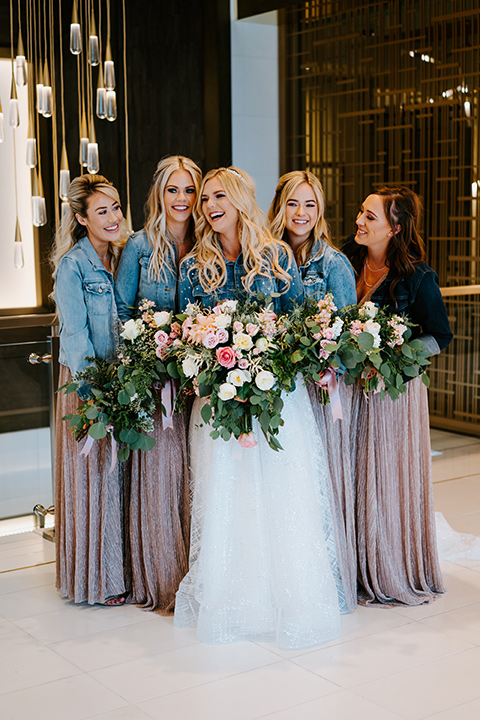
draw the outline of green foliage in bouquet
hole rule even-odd
[[[382,399],[387,394],[394,400],[407,390],[405,382],[420,375],[427,388],[430,382],[425,368],[430,364],[428,351],[421,339],[411,339],[412,329],[415,325],[406,318],[376,307],[373,303],[367,302],[362,305],[345,309],[341,314],[343,321],[343,332],[339,340],[340,347],[337,351],[337,355],[346,370],[345,381],[346,385],[361,382],[366,392],[381,392]]]
[[[88,435],[95,440],[102,440],[110,430],[119,446],[117,456],[120,461],[127,459],[132,449],[150,450],[156,441],[146,433],[153,431],[153,414],[155,407],[155,401],[149,385],[149,380],[140,369],[129,368],[118,362],[110,364],[99,358],[88,358],[92,363],[83,371],[77,374],[72,380],[61,387],[67,394],[75,392],[86,382],[90,385],[91,397],[85,402],[80,403],[75,413],[70,413],[62,418],[68,422],[74,433],[75,439],[79,441]]]
[[[79,405],[76,413],[66,415],[63,419],[69,422],[77,440],[89,435],[94,439],[102,439],[110,431],[119,445],[117,458],[121,461],[127,460],[132,450],[151,450],[155,443],[154,438],[146,434],[153,431],[154,424],[153,417],[159,398],[157,392],[172,377],[162,359],[163,350],[177,337],[180,326],[172,320],[172,314],[167,311],[154,311],[154,302],[143,300],[139,307],[139,317],[126,322],[122,332],[123,344],[116,361],[110,364],[98,358],[88,359],[91,364],[63,387],[67,393],[75,392],[86,383],[90,386],[92,398]]]
[[[212,425],[211,437],[227,441],[233,436],[246,448],[256,444],[252,429],[252,419],[256,417],[269,446],[276,450],[282,449],[277,436],[283,421],[281,413],[283,408],[282,390],[291,391],[294,387],[295,370],[278,342],[285,329],[271,308],[271,298],[259,293],[254,299],[245,301],[227,300],[210,309],[203,308],[198,304],[188,304],[184,314],[177,317],[182,324],[182,338],[171,343],[164,356],[176,364],[180,380],[180,396],[193,393],[206,399],[201,411],[203,421]]]

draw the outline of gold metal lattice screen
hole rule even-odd
[[[427,245],[429,264],[438,272],[441,287],[480,283],[480,158],[479,135],[480,50],[480,0],[313,0],[285,11],[282,27],[283,125],[283,171],[305,167],[317,174],[324,184],[327,203],[327,216],[337,243],[354,231],[357,208],[373,187],[385,183],[399,183],[409,186],[424,198],[423,234]],[[446,353],[432,364],[431,420],[450,418],[452,428],[474,431],[470,423],[480,420],[479,368],[471,360],[478,357],[478,320],[480,309],[478,297],[447,303],[456,338]]]

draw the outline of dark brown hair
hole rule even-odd
[[[419,226],[422,210],[422,199],[414,192],[405,186],[384,186],[373,190],[373,194],[381,197],[386,218],[393,232],[387,251],[386,261],[392,281],[390,285],[390,296],[394,299],[394,290],[400,279],[413,275],[416,266],[425,261],[425,244],[419,233]],[[367,247],[354,243],[348,254],[352,264],[358,275],[361,271],[368,252]]]

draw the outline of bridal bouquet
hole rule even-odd
[[[360,306],[349,307],[342,313],[343,325],[343,332],[340,338],[340,347],[337,351],[337,355],[346,369],[345,381],[348,385],[360,380],[366,392],[381,392],[383,398],[387,393],[394,401],[400,394],[405,392],[405,378],[410,379],[421,375],[424,383],[428,388],[429,379],[425,372],[426,368],[430,363],[428,359],[428,352],[421,340],[411,338],[413,324],[406,318],[377,307],[371,302],[367,302]]]
[[[257,418],[261,429],[271,447],[276,450],[281,448],[276,436],[283,421],[281,416],[283,402],[280,396],[282,389],[291,390],[294,386],[293,376],[296,372],[289,362],[286,354],[281,352],[279,339],[284,332],[283,325],[269,304],[262,306],[263,295],[256,300],[241,303],[236,300],[226,300],[207,310],[196,304],[188,304],[184,315],[177,316],[182,322],[180,338],[174,340],[165,351],[164,358],[176,360],[181,383],[181,393],[192,392],[208,400],[201,411],[203,421],[212,425],[212,438],[222,437],[226,442],[233,435],[243,447],[251,447],[257,444],[252,431],[252,418]]]
[[[118,446],[117,458],[121,461],[126,460],[133,449],[148,450],[154,446],[155,440],[145,433],[153,432],[153,417],[156,405],[155,391],[167,386],[170,375],[161,357],[164,350],[180,333],[180,325],[172,321],[171,312],[154,312],[154,302],[143,300],[139,307],[140,317],[126,321],[121,333],[124,343],[118,355],[118,360],[110,364],[100,358],[88,358],[92,363],[62,388],[68,393],[75,392],[87,382],[92,396],[85,402],[80,404],[76,412],[66,415],[63,419],[69,422],[77,440],[89,436],[87,451],[92,441],[104,438],[109,431]]]

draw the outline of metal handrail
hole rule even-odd
[[[440,289],[443,297],[462,296],[469,295],[480,294],[480,283],[475,285],[471,285],[450,287],[441,287]]]

